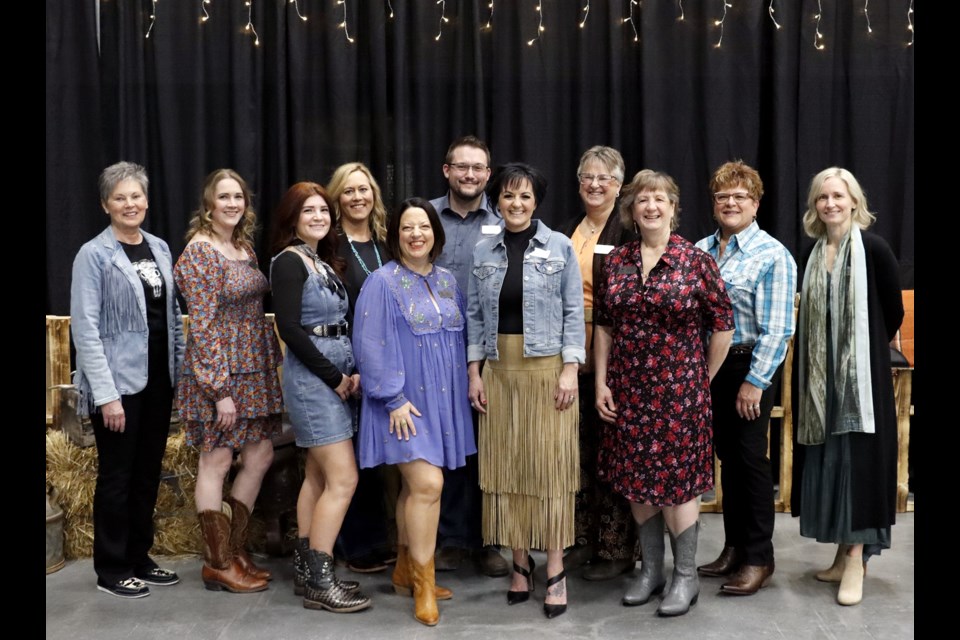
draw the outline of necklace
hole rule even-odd
[[[346,298],[346,291],[344,286],[337,275],[329,265],[319,257],[317,253],[308,244],[300,244],[294,245],[295,249],[312,260],[317,271],[326,288],[341,298]]]
[[[353,253],[364,272],[367,276],[371,275],[371,271],[364,262],[351,239],[347,237],[348,242]],[[376,258],[378,268],[382,267],[382,262],[380,254],[377,248],[376,242],[372,242],[373,248]]]

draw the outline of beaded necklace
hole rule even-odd
[[[367,276],[371,275],[371,272],[361,257],[352,240],[348,236],[347,238],[349,245],[360,266]],[[377,248],[376,242],[373,242],[373,248],[376,258],[378,268],[382,267],[382,262],[380,254]]]

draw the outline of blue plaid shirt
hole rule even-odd
[[[787,344],[795,330],[794,303],[797,281],[797,266],[789,251],[778,241],[760,228],[755,222],[729,239],[723,257],[719,257],[720,231],[697,242],[696,246],[711,255],[718,265],[734,310],[735,330],[732,345],[754,345],[750,370],[745,380],[765,391],[770,385],[773,376],[786,356]]]

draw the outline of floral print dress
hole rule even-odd
[[[232,261],[207,242],[197,242],[187,246],[174,268],[175,281],[186,302],[190,320],[183,371],[177,387],[177,401],[181,420],[185,426],[187,443],[207,452],[217,448],[237,448],[268,438],[280,431],[283,403],[277,368],[281,363],[279,342],[271,322],[264,315],[263,296],[269,289],[268,281],[258,268],[255,254],[248,248],[249,259]],[[227,397],[233,398],[237,411],[237,420],[231,428],[224,429],[216,425],[216,402]]]
[[[612,250],[605,262],[606,280],[599,285],[596,323],[611,326],[612,344],[608,364],[607,381],[617,408],[617,422],[606,430],[600,445],[598,474],[631,502],[673,507],[690,501],[713,487],[712,421],[710,387],[705,348],[709,332],[734,330],[733,310],[714,259],[675,233],[644,284],[641,277],[643,270],[639,240]]]

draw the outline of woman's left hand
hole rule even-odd
[[[736,400],[736,409],[738,414],[742,419],[749,420],[754,420],[760,416],[760,403],[763,391],[751,383],[744,381],[740,388]]]
[[[558,380],[557,388],[555,392],[555,408],[560,411],[564,411],[574,406],[577,397],[578,385],[577,375],[578,367],[577,363],[566,363],[563,368]]]
[[[390,423],[389,432],[396,435],[399,440],[404,440],[409,441],[411,435],[416,436],[416,429],[412,419],[411,414],[420,418],[421,414],[411,402],[407,401],[405,404],[390,412]]]

